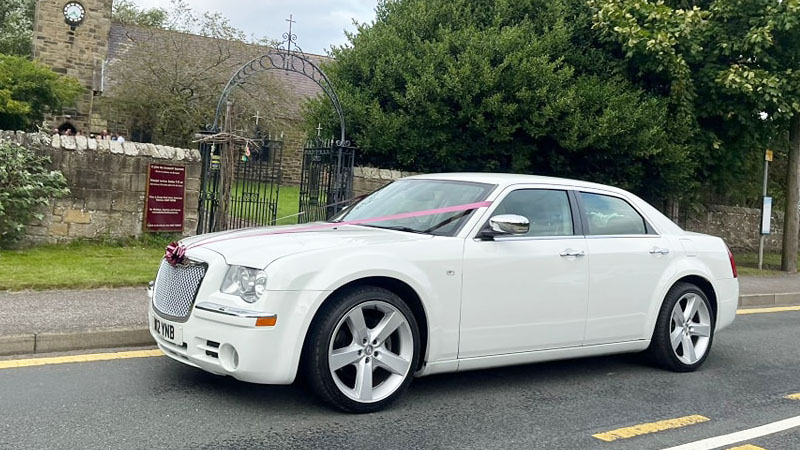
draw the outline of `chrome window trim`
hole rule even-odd
[[[493,239],[493,241],[486,241],[487,242],[519,241],[538,240],[564,240],[568,239],[570,240],[583,239],[586,237],[583,235],[563,235],[559,236],[508,236],[506,237],[498,236]],[[480,238],[476,237],[472,239],[475,241],[485,241]]]

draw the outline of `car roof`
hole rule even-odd
[[[466,173],[440,173],[417,175],[406,178],[409,179],[429,179],[473,182],[493,184],[503,186],[518,184],[537,184],[560,185],[566,186],[591,188],[628,193],[621,189],[606,185],[584,181],[562,178],[533,175],[514,174],[506,173]]]

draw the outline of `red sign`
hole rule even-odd
[[[150,164],[148,171],[144,227],[146,231],[157,232],[182,232],[184,219],[185,183],[185,167],[156,164]]]

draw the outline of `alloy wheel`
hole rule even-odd
[[[672,349],[676,357],[683,363],[687,365],[693,365],[703,358],[709,347],[711,332],[711,316],[705,301],[696,294],[691,292],[683,295],[675,304],[672,311],[670,323],[670,333],[669,337]]]
[[[414,343],[411,328],[405,315],[393,305],[384,301],[374,300],[358,304],[347,312],[339,321],[335,327],[328,351],[329,370],[338,389],[350,399],[363,403],[372,403],[387,398],[400,387],[409,374],[414,354]]]

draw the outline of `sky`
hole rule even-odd
[[[232,25],[242,30],[247,34],[281,41],[282,35],[288,28],[287,19],[291,13],[295,21],[292,32],[297,35],[297,43],[304,52],[324,55],[331,45],[340,45],[348,42],[343,30],[354,31],[353,18],[360,23],[372,21],[375,16],[374,9],[378,0],[186,0],[197,14],[206,11],[217,12],[229,19]],[[160,7],[169,9],[171,0],[133,0],[138,5],[145,8]]]

